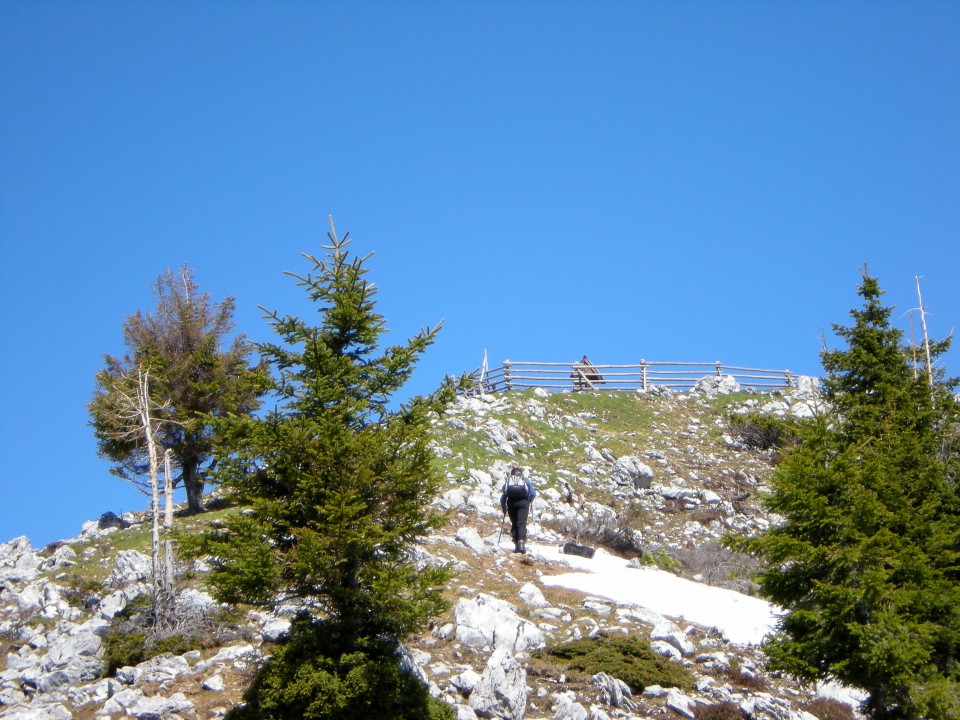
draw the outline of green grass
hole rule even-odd
[[[729,431],[728,418],[731,409],[748,399],[764,400],[765,395],[743,392],[713,398],[697,395],[678,398],[623,392],[552,393],[547,398],[537,398],[532,390],[497,395],[501,407],[483,418],[466,413],[458,417],[469,427],[461,430],[442,423],[435,427],[433,433],[438,442],[451,450],[453,457],[437,458],[437,468],[457,478],[463,478],[471,468],[488,469],[497,461],[530,467],[541,486],[561,488],[562,482],[582,475],[579,467],[588,461],[582,443],[592,441],[598,450],[608,450],[616,457],[641,454],[646,450],[659,448],[672,439],[686,442],[684,435],[697,428],[689,443],[706,453],[722,449],[722,436]],[[485,438],[483,424],[488,417],[495,418],[506,426],[516,428],[524,442],[516,444],[514,457],[496,452]],[[607,499],[596,494],[590,482],[574,483],[574,489],[586,499],[603,502]],[[531,400],[541,403],[546,410],[543,418],[536,418],[525,408]],[[568,419],[584,415],[584,426]]]

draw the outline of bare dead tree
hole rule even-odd
[[[157,419],[169,405],[169,401],[157,402],[150,396],[150,372],[138,367],[136,382],[133,387],[113,386],[119,401],[114,410],[118,421],[115,432],[119,439],[132,439],[142,433],[145,442],[148,461],[152,524],[151,548],[154,615],[154,626],[161,631],[174,623],[174,591],[172,579],[172,549],[168,541],[166,550],[170,560],[165,564],[161,554],[159,460],[159,435],[163,430],[164,420]],[[169,522],[164,524],[169,528],[172,523],[172,486],[168,452],[165,456],[165,484]]]
[[[926,368],[930,387],[933,388],[934,382],[929,340],[927,328],[925,308],[922,299],[920,283],[921,276],[915,276],[918,296],[919,308],[924,341],[924,345],[926,360]]]

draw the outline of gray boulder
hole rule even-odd
[[[162,683],[170,681],[180,675],[193,673],[189,663],[185,658],[169,653],[164,653],[137,665],[135,670],[139,671],[138,677],[140,681],[152,683]]]
[[[59,673],[63,674],[69,682],[74,684],[91,681],[99,677],[102,667],[102,642],[99,636],[89,631],[81,631],[71,635],[61,635],[51,644],[47,653],[40,661],[41,678],[48,676],[42,682],[49,686],[56,686],[61,679]]]
[[[41,560],[33,551],[29,539],[25,536],[20,536],[0,545],[0,582],[8,581],[13,582],[28,582],[35,579]]]
[[[696,382],[693,391],[703,393],[709,396],[726,395],[740,391],[740,385],[733,376],[727,375],[710,375],[702,378]]]
[[[467,705],[456,705],[456,716],[455,720],[478,720],[478,717],[475,711]]]
[[[183,693],[176,693],[168,698],[157,696],[144,697],[131,707],[127,709],[127,714],[131,715],[139,720],[162,720],[176,713],[181,713],[195,710],[194,704],[186,698]]]
[[[289,632],[291,625],[291,620],[284,618],[275,618],[267,621],[263,626],[261,630],[261,636],[265,641],[275,643],[286,637]]]
[[[624,456],[616,460],[611,475],[612,479],[620,485],[631,485],[636,489],[645,489],[650,487],[654,476],[653,470],[638,458],[634,456]]]
[[[51,556],[42,562],[42,569],[46,570],[75,565],[76,553],[69,545],[62,544],[55,548]]]
[[[211,692],[222,692],[226,686],[224,681],[221,675],[216,674],[211,677],[204,680],[200,683],[202,688]]]
[[[668,694],[665,701],[666,706],[678,714],[684,717],[691,718],[695,718],[694,710],[697,704],[696,700],[675,689],[671,689]]]
[[[682,660],[683,656],[680,650],[670,643],[661,640],[651,641],[650,647],[652,651],[663,657],[679,662]]]
[[[653,629],[651,633],[651,641],[663,641],[674,647],[685,657],[693,655],[695,651],[695,647],[690,641],[682,630],[671,622],[668,621],[657,624]]]
[[[151,558],[135,550],[122,550],[117,553],[115,564],[115,568],[108,579],[108,585],[120,587],[149,579],[152,573],[152,563]]]
[[[68,709],[61,704],[56,703],[34,706],[17,708],[8,713],[1,715],[6,720],[71,720],[74,716]]]
[[[502,718],[512,720],[523,720],[526,709],[526,672],[509,651],[499,647],[491,656],[480,678],[469,697],[469,705],[479,718]]]
[[[104,530],[112,528],[123,529],[130,526],[130,523],[115,514],[111,511],[107,511],[101,515],[97,522],[97,528],[100,530]]]
[[[118,590],[101,599],[97,607],[100,615],[103,619],[112,619],[115,615],[126,607],[128,600],[124,592]]]
[[[545,598],[541,590],[535,585],[528,582],[521,587],[518,594],[521,599],[527,606],[539,608],[549,606],[549,603]]]
[[[456,636],[458,640],[472,647],[480,647],[491,646],[514,653],[544,648],[546,644],[543,634],[533,623],[519,617],[513,605],[507,602],[481,592],[473,600],[460,599],[455,607],[454,614],[456,626]]]
[[[819,378],[808,376],[798,376],[796,379],[796,388],[791,394],[792,398],[798,400],[817,400],[820,396],[821,384]]]
[[[125,715],[127,710],[133,707],[143,699],[143,691],[139,689],[131,689],[122,690],[112,695],[104,704],[100,714],[119,715]]]
[[[743,701],[740,706],[741,710],[754,720],[793,720],[793,713],[789,702],[782,698],[772,696],[768,693],[763,692],[754,694]]]
[[[576,696],[574,692],[568,691],[554,696],[556,701],[553,707],[554,720],[589,720],[589,714],[585,707],[576,701]]]
[[[592,681],[598,687],[599,693],[599,700],[609,706],[631,710],[636,706],[632,699],[632,693],[628,685],[623,681],[602,672],[593,676]]]
[[[450,678],[449,681],[452,686],[465,695],[469,695],[474,689],[481,678],[480,674],[471,669],[468,669],[463,672]]]
[[[490,548],[486,545],[476,529],[472,527],[461,527],[456,534],[456,539],[467,547],[476,554],[482,555],[490,553]]]

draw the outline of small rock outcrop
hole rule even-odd
[[[527,701],[526,672],[508,649],[500,647],[490,657],[482,674],[470,694],[469,705],[479,718],[501,718],[512,720],[524,720]]]

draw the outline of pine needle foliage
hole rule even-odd
[[[191,553],[213,557],[212,583],[219,600],[260,605],[292,600],[335,631],[345,647],[376,637],[404,638],[446,607],[439,590],[449,576],[445,568],[416,566],[410,554],[411,546],[443,522],[430,503],[443,480],[435,466],[428,433],[432,416],[453,397],[449,383],[428,397],[417,397],[395,408],[390,404],[438,333],[439,326],[423,330],[405,343],[378,351],[386,321],[375,310],[376,286],[366,280],[366,260],[350,255],[348,235],[340,239],[331,231],[324,259],[304,255],[313,267],[305,276],[291,274],[316,306],[320,321],[315,326],[300,318],[269,312],[267,317],[280,340],[259,347],[273,368],[274,409],[257,418],[236,415],[217,424],[223,443],[218,452],[219,480],[242,511],[228,518],[224,527],[185,541]]]
[[[851,312],[853,325],[834,328],[847,347],[823,352],[827,413],[800,426],[800,443],[776,470],[766,505],[785,520],[764,534],[738,545],[762,557],[769,566],[759,577],[762,594],[786,610],[776,635],[766,646],[771,666],[807,680],[834,678],[870,693],[865,709],[871,717],[912,719],[958,717],[960,690],[960,499],[956,482],[956,454],[942,449],[953,447],[958,405],[950,393],[956,383],[939,376],[932,389],[924,373],[914,373],[900,332],[889,324],[892,308],[882,306],[878,281],[864,273],[859,290],[865,305]]]
[[[255,679],[245,696],[246,703],[230,712],[227,720],[369,720],[373,718],[396,720],[453,720],[455,715],[450,705],[430,695],[428,687],[417,677],[402,667],[396,652],[396,645],[383,638],[370,638],[345,643],[327,624],[300,617],[295,620],[288,639],[280,645],[266,667]]]

